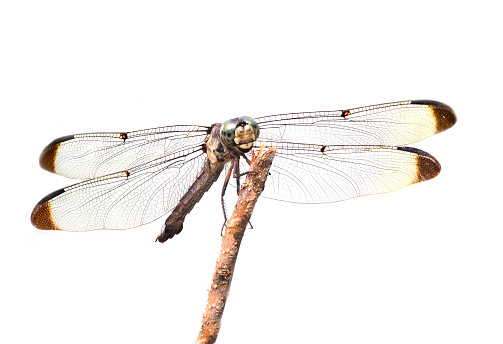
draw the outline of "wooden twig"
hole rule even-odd
[[[231,216],[227,222],[221,246],[214,273],[201,328],[196,343],[199,344],[215,343],[220,329],[221,320],[226,302],[229,292],[234,269],[241,241],[252,214],[256,202],[264,188],[264,184],[266,179],[275,154],[275,148],[269,150],[255,159],[250,166],[250,171],[254,171],[254,173],[249,173],[241,188],[237,203]]]

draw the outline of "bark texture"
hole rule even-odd
[[[241,241],[258,198],[263,190],[266,179],[275,154],[275,149],[271,149],[263,154],[259,151],[259,156],[254,160],[250,166],[251,173],[247,175],[246,179],[241,188],[237,203],[231,216],[227,222],[220,251],[216,265],[205,311],[203,315],[202,325],[196,343],[198,344],[215,343],[220,329],[221,321],[225,305],[229,292],[235,265]]]

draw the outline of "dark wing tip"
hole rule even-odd
[[[457,119],[454,110],[449,106],[443,103],[437,101],[429,100],[416,100],[411,102],[411,104],[416,104],[427,105],[429,106],[436,121],[437,133],[444,131],[452,127],[456,123]]]
[[[51,205],[49,201],[60,194],[64,192],[64,189],[60,189],[53,192],[41,199],[34,208],[31,215],[31,221],[32,225],[39,229],[46,230],[61,230],[54,221],[52,213]]]
[[[417,170],[415,183],[417,183],[435,178],[439,174],[441,170],[441,166],[437,159],[428,153],[419,149],[411,147],[397,147],[398,151],[399,150],[410,152],[416,154],[416,166]]]
[[[44,169],[50,172],[55,173],[55,162],[57,154],[58,149],[61,143],[70,140],[74,138],[74,135],[67,135],[54,140],[50,144],[45,147],[40,156],[39,161],[40,166]]]

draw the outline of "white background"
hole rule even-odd
[[[503,343],[503,240],[501,214],[501,158],[502,92],[501,11],[493,1],[461,2],[433,1],[414,2],[392,1],[299,2],[295,1],[214,2],[118,1],[5,1],[0,8],[0,107],[2,122],[0,269],[0,343],[190,343],[196,339],[219,246],[222,217],[219,201],[221,179],[188,216],[182,233],[164,245],[154,242],[164,220],[126,231],[100,231],[85,233],[46,232],[33,229],[29,220],[32,207],[46,194],[75,182],[40,170],[37,158],[44,146],[59,136],[81,132],[134,130],[174,124],[214,124],[238,115],[259,116],[291,112],[340,109],[408,99],[434,99],[451,105],[458,115],[458,124],[448,131],[414,145],[434,155],[442,164],[442,172],[436,179],[397,192],[326,205],[305,206],[260,199],[242,245],[218,343]]]

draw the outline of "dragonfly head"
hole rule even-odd
[[[222,143],[228,148],[237,147],[241,152],[245,153],[251,150],[253,143],[259,136],[260,130],[258,124],[252,117],[243,116],[242,117],[234,118],[223,123],[220,134]]]

